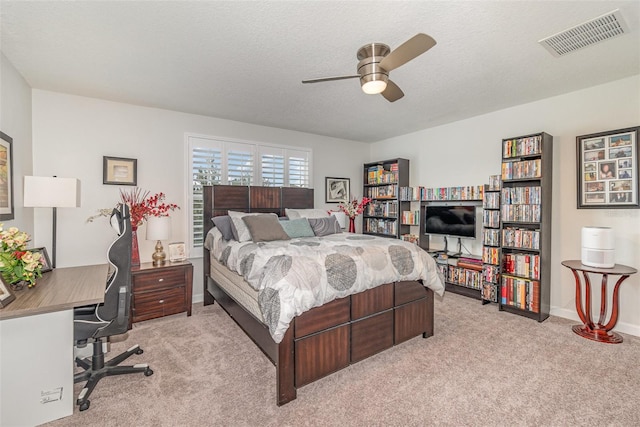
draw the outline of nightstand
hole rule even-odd
[[[191,317],[192,309],[192,294],[193,266],[189,261],[182,262],[168,262],[163,266],[155,266],[151,263],[144,263],[137,267],[132,267],[132,294],[130,324],[137,322],[184,312]]]

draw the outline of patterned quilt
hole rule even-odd
[[[250,242],[223,241],[218,231],[214,229],[213,239],[207,239],[206,245],[220,263],[241,275],[258,293],[258,304],[275,343],[281,341],[292,319],[304,312],[338,298],[364,291],[379,285],[396,281],[411,280],[422,280],[423,284],[442,296],[444,289],[433,258],[414,244],[398,240],[358,234],[342,233],[321,237],[295,238],[291,240],[254,243]]]

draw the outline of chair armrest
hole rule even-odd
[[[117,318],[118,324],[123,324],[125,320],[126,314],[126,310],[127,290],[126,286],[122,286],[119,288],[118,305],[118,311]]]

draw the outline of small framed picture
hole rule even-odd
[[[350,194],[350,178],[345,178],[325,177],[326,194],[325,201],[327,203],[345,203],[349,202]]]
[[[126,185],[137,186],[137,159],[103,156],[103,184],[110,185]]]
[[[639,139],[640,127],[632,127],[576,137],[577,148],[578,194],[578,208],[640,208],[640,182],[638,178],[639,162]]]
[[[0,131],[0,221],[13,220],[14,216],[13,178],[13,159],[12,144],[13,140],[11,137]]]
[[[169,260],[172,262],[182,261],[186,260],[186,250],[184,242],[173,243],[169,244]]]
[[[4,308],[11,302],[15,300],[15,296],[11,291],[9,287],[4,280],[0,274],[0,308]]]
[[[41,261],[42,265],[41,272],[43,273],[47,272],[52,271],[51,261],[50,260],[47,251],[45,247],[39,247],[41,248],[28,249],[33,253],[39,253],[41,256]]]

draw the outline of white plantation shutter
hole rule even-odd
[[[204,239],[203,233],[204,227],[203,220],[203,195],[202,190],[203,186],[219,184],[222,182],[222,146],[221,142],[202,139],[197,139],[191,140],[191,158],[192,192],[191,214],[192,222],[192,236],[193,246],[202,246]]]
[[[187,134],[189,170],[188,184],[191,188],[191,200],[188,204],[191,221],[189,227],[191,257],[201,255],[201,250],[204,239],[204,221],[209,219],[203,218],[203,186],[219,184],[312,187],[311,177],[312,153],[311,149],[303,149],[254,143],[233,141],[219,138],[193,135]]]
[[[255,145],[236,143],[226,143],[227,153],[226,161],[227,165],[227,183],[231,185],[253,185],[254,161]]]
[[[261,181],[260,185],[265,186],[274,186],[276,187],[285,185],[285,160],[284,149],[271,147],[259,147],[261,162],[261,172],[260,170]]]
[[[310,151],[290,150],[286,150],[287,154],[288,174],[288,186],[295,187],[310,187]]]

